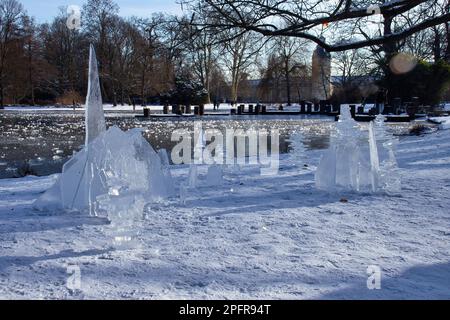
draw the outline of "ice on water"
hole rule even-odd
[[[339,190],[374,193],[383,192],[392,193],[400,191],[400,183],[395,156],[396,139],[386,131],[383,116],[378,116],[375,122],[370,123],[368,132],[362,131],[357,123],[351,116],[349,106],[342,106],[341,115],[335,131],[332,135],[329,149],[324,154],[317,169],[315,179],[317,188],[322,190],[331,191]]]

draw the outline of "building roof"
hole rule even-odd
[[[325,49],[318,45],[315,50],[314,53],[314,55],[316,55],[322,58],[331,58],[331,54],[325,50]]]

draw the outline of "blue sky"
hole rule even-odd
[[[175,14],[181,12],[180,5],[176,3],[176,0],[118,0],[114,1],[120,6],[120,15],[125,16],[132,16],[132,15],[144,17],[156,12],[163,12]],[[29,15],[34,16],[38,22],[43,22],[50,21],[59,11],[58,7],[72,5],[78,5],[82,6],[87,0],[46,0],[42,1],[32,0],[18,0],[23,4]]]

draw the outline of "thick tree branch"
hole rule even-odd
[[[329,52],[341,51],[385,44],[401,40],[418,32],[442,24],[447,23],[450,19],[449,13],[424,20],[426,15],[415,24],[392,34],[387,34],[371,39],[368,34],[364,34],[365,39],[331,44],[327,42],[316,33],[317,27],[331,23],[351,23],[372,15],[371,8],[354,6],[356,1],[348,0],[338,0],[335,5],[329,7],[329,13],[314,9],[319,5],[320,1],[300,1],[294,2],[286,0],[271,1],[267,0],[202,0],[199,5],[209,9],[209,14],[214,17],[215,22],[209,25],[200,25],[204,28],[213,28],[217,31],[223,30],[236,29],[255,32],[269,37],[284,36],[301,38],[313,41]],[[387,1],[375,9],[386,19],[391,19],[417,8],[421,8],[418,14],[424,13],[423,5],[431,0],[393,0]],[[285,24],[284,28],[276,26]],[[272,22],[274,20],[279,22]]]

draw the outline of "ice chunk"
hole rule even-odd
[[[331,190],[335,188],[336,184],[336,153],[335,146],[331,146],[324,154],[321,159],[320,164],[316,172],[315,177],[316,187],[321,190]]]
[[[195,122],[194,127],[194,162],[196,164],[203,164],[204,160],[204,150],[206,146],[206,137],[201,122]]]
[[[372,191],[375,192],[378,190],[379,186],[380,167],[378,149],[377,143],[375,135],[374,126],[373,122],[372,121],[369,125],[369,140],[370,156],[371,170],[372,182],[371,180],[372,187]]]
[[[162,167],[163,175],[165,179],[167,185],[166,187],[168,190],[174,190],[173,180],[171,175],[170,168],[170,162],[168,154],[166,150],[167,149],[162,149],[158,151],[158,155],[160,158]],[[168,192],[172,195],[172,191]]]
[[[212,165],[208,167],[208,170],[206,178],[205,185],[210,186],[218,186],[223,185],[224,180],[223,179],[223,170],[221,166],[217,165]]]
[[[198,170],[197,165],[193,164],[191,164],[189,169],[188,184],[190,188],[196,188],[198,184]]]
[[[344,106],[341,111],[341,117],[331,138],[330,147],[324,154],[317,169],[315,179],[317,188],[329,191],[341,190],[363,192],[399,192],[400,184],[394,150],[397,141],[384,129],[384,116],[378,116],[374,123],[370,123],[368,134],[360,130],[358,125],[351,117],[349,108]]]
[[[187,197],[188,193],[188,187],[186,185],[182,184],[180,187],[180,205],[185,206],[186,204]]]
[[[170,166],[170,162],[168,154],[166,149],[160,149],[158,152],[158,154],[161,160],[163,166],[167,167]]]
[[[381,115],[378,115],[374,123],[374,128],[378,151],[380,167],[379,180],[379,188],[388,193],[397,193],[401,191],[401,180],[399,172],[398,165],[395,155],[395,151],[398,144],[398,139],[391,134],[387,132],[385,124],[385,116]]]
[[[134,193],[126,193],[118,195],[112,195],[112,194],[101,196],[97,198],[99,205],[99,210],[105,212],[101,215],[107,216],[111,223],[106,233],[113,239],[113,245],[118,248],[124,249],[135,248],[137,244],[136,238],[139,232],[139,223],[143,218],[143,214],[146,200],[142,194],[132,192]]]
[[[61,189],[60,178],[58,178],[57,182],[39,198],[35,202],[33,206],[36,210],[44,212],[58,211],[63,209],[61,195]]]

